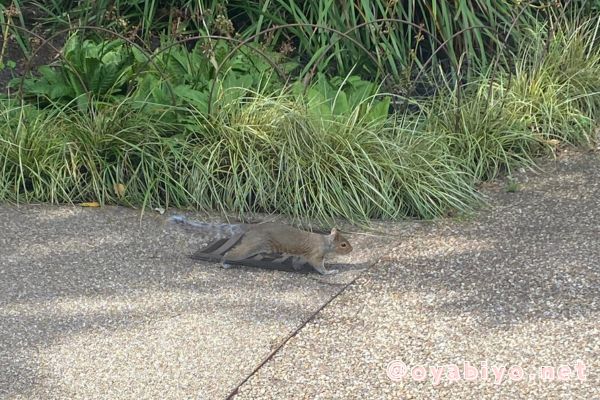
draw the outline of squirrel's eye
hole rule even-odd
[[[342,243],[341,246],[341,247],[345,247],[348,245],[346,243]]]

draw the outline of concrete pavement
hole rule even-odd
[[[600,398],[600,182],[598,154],[573,154],[545,165],[546,174],[520,174],[521,190],[508,194],[502,182],[485,188],[492,206],[469,219],[428,222],[376,223],[374,228],[383,235],[350,235],[355,252],[341,262],[373,266],[366,271],[352,266],[333,278],[248,268],[221,269],[218,265],[195,262],[187,257],[208,239],[164,223],[164,216],[117,207],[94,209],[64,206],[0,205],[0,398],[21,399],[88,398],[135,399],[219,399],[235,392],[238,399],[303,398],[415,398]],[[428,368],[466,363],[479,367],[477,380],[452,380],[442,373],[436,383]],[[543,381],[532,376],[541,365],[571,367],[570,379]],[[512,380],[507,371],[498,385],[490,369],[501,366],[522,368],[525,378]],[[423,382],[410,377],[415,368],[424,367],[427,373]],[[575,368],[578,360],[585,366],[585,379],[578,379]],[[482,362],[488,362],[489,380],[481,380]]]

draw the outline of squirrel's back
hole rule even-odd
[[[305,231],[296,228],[288,225],[276,223],[264,223],[252,225],[248,229],[253,235],[258,236],[268,244],[274,252],[293,254],[307,254],[318,248],[320,252],[324,245],[326,236]]]

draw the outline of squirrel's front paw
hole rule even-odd
[[[339,272],[337,269],[333,269],[331,270],[327,270],[325,273],[325,275],[329,275],[336,274]]]

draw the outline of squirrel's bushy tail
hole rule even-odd
[[[168,221],[172,223],[180,224],[192,227],[199,230],[215,234],[219,236],[232,236],[236,234],[244,232],[243,224],[212,223],[193,221],[183,216],[179,215],[174,215],[169,217]]]

